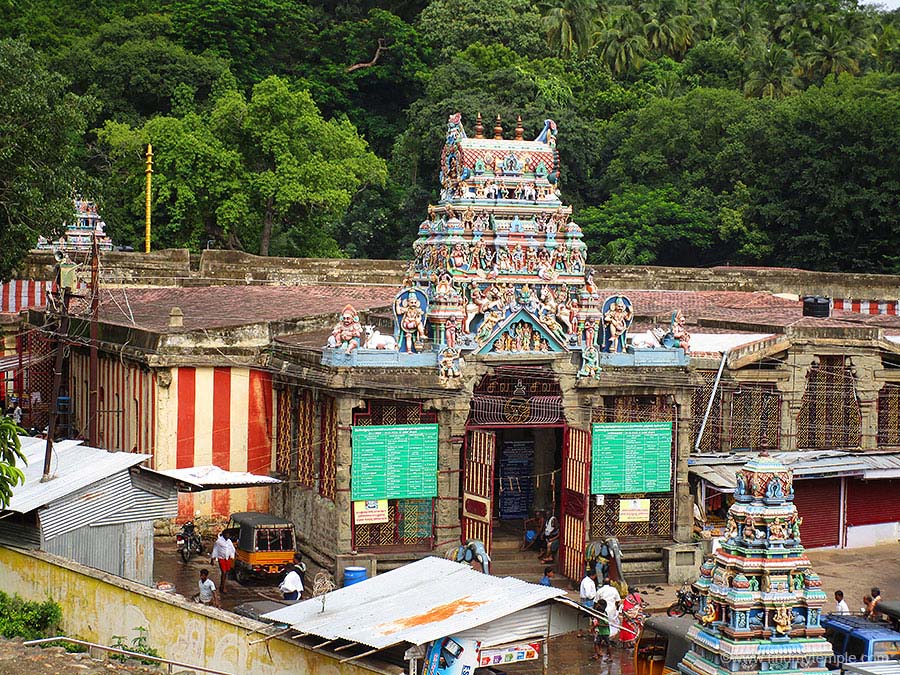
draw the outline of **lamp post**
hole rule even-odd
[[[151,193],[152,175],[153,171],[152,167],[153,161],[152,145],[148,143],[146,154],[146,167],[145,171],[146,179],[145,212],[145,253],[149,253],[151,249]]]

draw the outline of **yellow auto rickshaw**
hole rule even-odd
[[[267,513],[255,512],[233,513],[224,535],[234,541],[236,551],[234,567],[236,580],[243,583],[253,576],[262,577],[280,575],[293,561],[296,543],[294,525],[290,521]]]

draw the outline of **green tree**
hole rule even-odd
[[[700,86],[717,88],[738,89],[742,88],[743,72],[743,62],[738,47],[720,38],[714,38],[698,44],[687,52],[683,61],[685,76],[697,76]]]
[[[172,100],[177,89],[185,87],[201,100],[207,98],[213,84],[227,67],[226,61],[210,53],[194,54],[177,43],[177,33],[170,18],[164,15],[148,14],[132,19],[117,18],[99,27],[96,32],[79,38],[55,60],[55,68],[70,77],[77,93],[89,93],[103,103],[102,113],[105,117],[134,123],[157,114],[171,113]]]
[[[679,0],[645,0],[640,5],[640,9],[644,22],[644,31],[649,48],[661,54],[677,58],[681,56],[693,42],[693,19],[688,13],[685,5]]]
[[[548,44],[555,54],[566,57],[576,54],[584,55],[590,47],[595,27],[602,19],[601,8],[595,0],[547,0],[542,6],[542,24],[546,32]]]
[[[521,55],[536,57],[544,56],[547,52],[541,28],[541,16],[530,0],[493,0],[487,3],[477,0],[433,0],[422,12],[417,23],[417,27],[423,39],[445,62],[455,53],[465,50],[469,44],[479,43],[486,45],[500,44]]]
[[[5,509],[10,503],[13,488],[20,483],[24,484],[25,475],[16,463],[27,464],[26,458],[21,450],[21,446],[18,436],[25,433],[23,429],[17,426],[12,419],[0,413],[0,508]]]
[[[751,59],[748,66],[748,74],[745,85],[745,91],[748,95],[766,98],[782,98],[798,90],[801,83],[794,73],[797,67],[796,60],[790,52],[779,45],[770,45],[764,48],[759,48]]]
[[[113,226],[136,221],[140,203],[141,163],[137,161],[146,142],[153,142],[155,158],[155,202],[158,244],[199,249],[209,240],[225,246],[259,251],[260,255],[340,256],[333,229],[345,214],[355,193],[364,185],[384,182],[384,163],[372,154],[351,124],[344,119],[324,120],[308,91],[290,86],[284,79],[272,76],[255,86],[249,99],[226,82],[218,86],[209,111],[192,111],[178,117],[157,117],[138,128],[108,121],[98,134],[109,161],[108,185],[114,188],[117,220],[109,219]]]
[[[649,47],[644,33],[642,20],[639,14],[630,8],[621,8],[595,36],[595,43],[601,57],[612,73],[618,76],[639,71],[647,58]]]
[[[812,47],[806,54],[806,64],[808,72],[817,79],[823,79],[830,75],[835,79],[843,72],[855,73],[859,71],[859,65],[856,57],[857,51],[850,34],[839,26],[830,23],[824,30],[821,35],[814,39]]]
[[[8,279],[19,261],[36,242],[39,235],[49,235],[59,230],[64,222],[73,217],[73,190],[85,186],[85,177],[78,164],[83,152],[82,138],[94,109],[93,100],[67,92],[65,78],[47,70],[41,58],[20,40],[0,40],[0,173],[0,281]]]

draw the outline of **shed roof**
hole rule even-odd
[[[279,479],[272,477],[245,472],[229,471],[213,465],[191,467],[176,469],[163,469],[147,470],[153,473],[160,474],[174,480],[178,486],[179,491],[186,492],[192,492],[216,489],[251,487],[281,483]]]
[[[25,475],[25,483],[13,488],[13,496],[6,510],[21,513],[27,513],[71,494],[103,479],[141,463],[150,458],[147,454],[116,452],[84,445],[80,440],[64,440],[53,444],[53,452],[51,460],[51,480],[42,483],[44,457],[46,440],[32,437],[19,437],[23,453],[27,460],[27,466],[20,466]]]
[[[287,624],[302,633],[315,635],[330,640],[342,639],[380,649],[402,644],[420,645],[468,630],[564,595],[564,590],[529,583],[510,577],[501,578],[479,573],[465,565],[437,557],[427,557],[420,560],[351,586],[266,614],[264,618]]]
[[[900,477],[900,452],[851,452],[835,450],[811,450],[785,453],[770,453],[792,471],[795,478],[800,479],[833,476],[855,476],[871,479]],[[733,491],[737,472],[745,463],[756,457],[759,453],[739,451],[731,454],[712,454],[694,455],[688,459],[689,472],[709,482],[719,490],[725,492]]]

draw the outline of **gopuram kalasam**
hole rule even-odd
[[[737,473],[734,504],[730,507],[721,548],[701,566],[701,575],[693,586],[699,594],[700,621],[688,631],[693,646],[678,667],[684,675],[703,675],[776,671],[808,675],[827,672],[826,661],[832,654],[831,645],[825,640],[819,617],[826,599],[818,576],[812,569],[801,542],[801,517],[793,503],[794,495],[792,473],[774,458],[763,455],[748,463]]]
[[[652,384],[611,375],[609,386],[637,387],[629,400],[645,408],[637,418],[628,409],[603,411],[602,376],[619,370],[687,368],[690,336],[679,308],[668,305],[639,340],[628,338],[636,313],[629,295],[597,280],[588,263],[584,235],[560,197],[556,123],[545,119],[533,140],[526,140],[521,119],[508,139],[498,118],[487,134],[479,114],[470,137],[459,113],[450,116],[440,162],[440,198],[419,223],[413,258],[388,310],[358,312],[348,291],[347,303],[330,333],[313,354],[303,336],[278,338],[273,360],[280,392],[276,468],[280,474],[299,476],[289,489],[272,491],[275,509],[291,517],[306,534],[311,549],[325,557],[373,555],[382,566],[471,545],[480,555],[491,554],[496,534],[520,539],[524,521],[544,512],[556,514],[561,530],[559,550],[552,551],[561,572],[577,580],[582,574],[589,539],[610,535],[651,538],[658,548],[690,535],[690,517],[685,470],[676,488],[677,447],[688,447],[687,437],[677,441],[677,409],[690,405],[690,393],[679,404]],[[592,460],[605,440],[592,445],[593,426],[609,422],[595,439],[612,439],[617,467],[608,471]],[[649,439],[654,447],[646,453],[632,450]],[[623,527],[619,516],[630,507],[632,517]],[[592,485],[592,476],[614,478]],[[676,491],[685,506],[676,512]]]

